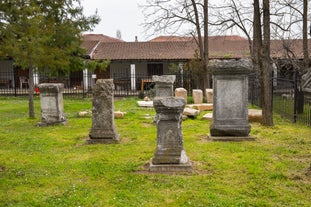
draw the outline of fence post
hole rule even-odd
[[[16,82],[17,78],[17,71],[16,67],[13,67],[13,74],[14,88],[14,95],[16,98],[17,94],[17,80]]]
[[[297,78],[297,71],[295,71],[294,76],[294,108],[293,113],[294,111],[293,118],[293,122],[296,123],[297,121],[297,105],[298,95]]]

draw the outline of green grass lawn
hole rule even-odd
[[[116,120],[116,126],[122,140],[120,144],[100,145],[86,145],[86,140],[91,127],[91,117],[78,118],[77,112],[91,109],[91,100],[69,99],[64,99],[64,106],[68,121],[67,126],[36,127],[40,119],[39,99],[35,99],[36,113],[37,119],[28,119],[28,101],[24,98],[0,97],[0,206],[136,206],[242,206],[311,206],[311,175],[309,170],[311,159],[311,131],[310,127],[289,123],[275,116],[275,127],[264,127],[257,123],[252,123],[251,135],[255,137],[257,141],[249,142],[211,142],[206,139],[209,132],[209,121],[201,119],[202,115],[195,119],[189,119],[183,122],[184,147],[188,156],[193,163],[195,170],[193,174],[168,175],[164,174],[149,174],[143,171],[143,167],[153,156],[156,144],[156,127],[152,123],[152,117],[156,112],[152,109],[141,109],[136,106],[137,99],[119,99],[115,101],[115,109],[127,112],[125,118]]]

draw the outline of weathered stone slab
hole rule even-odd
[[[186,107],[183,112],[183,116],[184,115],[192,117],[196,117],[200,115],[200,111],[196,109]]]
[[[202,119],[211,120],[213,119],[213,113],[208,113],[204,115],[203,115]]]
[[[91,116],[92,115],[91,111],[81,111],[79,112],[78,113],[78,117],[84,117]]]
[[[207,103],[213,103],[213,89],[206,89],[205,93],[206,95],[206,99]]]
[[[114,102],[113,93],[114,85],[112,79],[98,79],[93,89],[92,113],[92,128],[90,132],[88,142],[89,144],[104,143],[119,143],[120,139],[115,126],[114,117]]]
[[[114,118],[117,119],[124,118],[124,117],[126,113],[126,112],[119,111],[115,111],[114,114]]]
[[[248,120],[248,83],[249,61],[241,61],[231,60],[229,61],[220,61],[216,64],[212,65],[213,80],[214,98],[213,102],[214,106],[213,111],[213,120],[210,127],[211,139],[224,141],[225,138],[231,141],[235,139],[240,140],[242,136],[247,140],[249,140],[250,126]]]
[[[196,109],[200,111],[204,111],[213,110],[213,104],[209,103],[204,103],[200,104],[191,104],[187,105],[187,107]]]
[[[256,109],[248,109],[248,118],[250,122],[257,122],[261,123],[262,121],[262,110]]]
[[[138,106],[141,107],[146,107],[153,108],[153,101],[137,101]]]
[[[40,96],[41,118],[41,122],[37,125],[41,126],[45,126],[57,124],[66,124],[66,117],[64,113],[63,100],[63,93],[64,85],[60,83],[59,84],[47,83],[42,83],[44,84],[39,84]]]
[[[185,100],[187,104],[187,90],[184,88],[176,88],[175,91],[175,97],[181,97],[185,99]]]
[[[193,89],[192,94],[193,99],[194,103],[195,104],[199,104],[203,103],[203,93],[201,89]]]

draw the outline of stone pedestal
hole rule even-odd
[[[151,161],[149,170],[153,172],[192,172],[192,167],[183,147],[182,122],[182,114],[186,103],[183,98],[171,97],[156,97],[154,100],[154,107],[157,113],[157,145],[156,150],[153,157]]]
[[[206,99],[207,103],[213,103],[213,89],[206,89],[205,94],[206,92]]]
[[[254,140],[249,135],[251,127],[250,127],[248,119],[248,78],[249,68],[248,61],[224,61],[212,66],[214,95],[213,102],[213,120],[210,129],[210,137],[212,140],[225,141],[231,141]]]
[[[176,88],[175,91],[175,97],[181,97],[185,99],[185,100],[187,104],[187,90],[184,88]]]
[[[174,75],[165,75],[159,76],[156,75],[152,76],[152,79],[155,84],[155,87],[156,93],[155,97],[169,97],[174,96],[173,89],[173,83],[175,82],[176,76]]]
[[[92,113],[92,126],[87,143],[91,144],[102,143],[119,143],[120,139],[115,126],[114,117],[114,100],[113,95],[114,85],[112,79],[98,79],[93,89]]]
[[[64,86],[63,84],[59,84],[43,83],[44,84],[39,84],[40,96],[41,118],[41,122],[37,125],[41,126],[45,126],[57,124],[65,124],[66,122],[66,118],[64,113],[63,100],[63,92]]]
[[[193,89],[192,94],[193,99],[194,103],[195,104],[199,104],[203,103],[203,93],[201,89]]]

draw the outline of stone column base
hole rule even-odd
[[[245,141],[254,141],[255,139],[254,137],[248,136],[213,136],[209,134],[208,136],[208,140],[209,139],[213,141],[238,141],[236,142]]]
[[[149,172],[160,173],[166,173],[179,172],[183,172],[192,173],[192,165],[190,161],[186,162],[188,163],[176,164],[156,164],[156,165],[152,163],[152,160],[150,160],[149,167]]]

